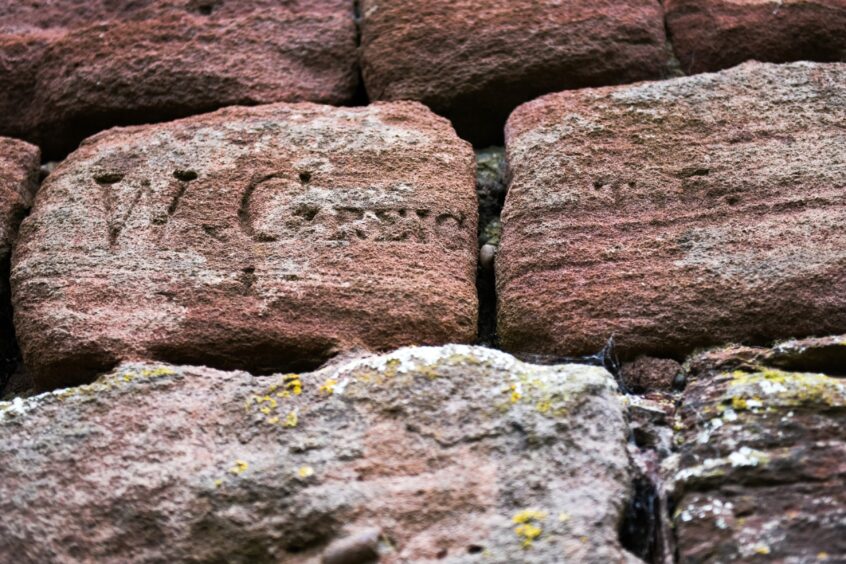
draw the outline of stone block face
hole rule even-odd
[[[658,82],[553,94],[521,106],[509,119],[506,136],[511,181],[503,215],[503,242],[496,260],[500,335],[505,349],[566,355],[595,353],[614,334],[618,350],[629,357],[639,353],[679,358],[696,347],[727,342],[761,342],[786,337],[838,333],[846,329],[846,211],[841,204],[846,193],[846,135],[840,124],[846,122],[846,64],[796,63],[785,65],[748,63],[727,71]]]
[[[800,60],[823,61],[846,61],[846,0],[790,0],[786,1],[736,0],[666,0],[665,5],[667,26],[676,53],[684,71],[690,73],[724,69],[749,60],[754,60],[779,63]]]
[[[4,517],[0,522],[0,559],[33,562],[78,560],[79,554],[96,561],[283,562],[293,564],[367,561],[348,557],[357,542],[383,555],[382,562],[557,562],[640,562],[620,547],[617,531],[631,488],[624,407],[612,376],[602,368],[577,365],[533,366],[491,349],[454,345],[443,347],[409,347],[387,355],[357,359],[312,373],[257,378],[245,372],[225,372],[199,367],[125,364],[93,384],[0,404],[0,495]]]
[[[301,103],[235,108],[159,125],[112,129],[88,140],[47,178],[31,216],[23,224],[12,273],[17,330],[27,366],[41,387],[71,384],[128,358],[148,358],[268,371],[316,366],[341,350],[359,347],[382,350],[408,343],[472,342],[476,329],[476,211],[474,156],[469,144],[457,138],[449,124],[418,103],[406,102],[347,109]]]
[[[841,377],[806,370],[828,366],[842,376],[842,359],[846,351],[846,335],[833,339],[790,342],[769,350],[729,347],[699,355],[690,360],[689,383],[678,413],[676,445],[679,452],[665,462],[667,482],[676,505],[673,519],[680,562],[747,562],[756,559],[789,562],[841,561],[846,557],[846,539],[842,533],[846,510],[846,490],[842,487],[846,473],[846,445],[842,431],[846,420],[846,385]],[[772,365],[791,365],[794,370],[775,369]]]
[[[114,125],[160,121],[208,111],[227,105],[306,101],[337,104],[352,99],[358,78],[352,1],[296,0],[282,3],[259,0],[238,1],[151,0],[129,3],[99,1],[83,3],[72,0],[53,0],[36,6],[28,2],[6,2],[0,9],[0,83],[5,84],[0,96],[0,134],[10,134],[38,143],[49,154],[61,154],[73,148],[83,137]]]
[[[37,147],[15,139],[0,137],[0,261],[7,261],[16,237],[19,223],[32,203],[38,184],[40,153]]]
[[[0,137],[0,383],[3,379],[7,363],[15,354],[15,349],[12,325],[8,279],[9,263],[12,249],[16,239],[19,225],[30,206],[38,186],[38,170],[41,153],[37,147],[15,139]]]
[[[477,0],[434,0],[422,3],[411,0],[362,0],[361,5],[362,70],[369,97],[378,100],[418,99],[454,122],[459,135],[480,146],[501,142],[504,120],[517,105],[542,94],[568,88],[622,83],[661,76],[667,59],[661,3],[650,0],[605,0],[488,2]]]

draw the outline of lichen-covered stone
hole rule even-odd
[[[768,365],[771,359],[780,357],[779,346],[769,350],[732,347],[700,354],[687,364],[689,381],[678,414],[676,443],[679,453],[664,462],[676,510],[673,516],[680,559],[686,562],[746,562],[763,555],[774,561],[795,562],[840,561],[846,558],[846,538],[843,534],[843,524],[846,520],[846,441],[842,430],[846,424],[846,382],[839,378],[820,373],[781,370]],[[826,346],[822,339],[804,341],[805,351]]]
[[[83,137],[114,125],[159,121],[209,111],[226,105],[308,101],[337,104],[352,100],[357,84],[356,37],[352,0],[147,0],[135,2],[50,0],[35,2],[2,2],[0,11],[0,133],[35,141],[49,154],[61,155],[74,147]]]
[[[846,61],[846,0],[664,0],[667,27],[683,70],[689,73],[724,69],[751,59],[777,63],[800,60],[823,61]]]
[[[481,0],[361,0],[362,72],[369,96],[377,100],[417,99],[453,121],[459,134],[479,146],[502,142],[502,127],[509,113],[519,104],[545,93],[570,88],[623,83],[662,76],[666,60],[662,6],[654,0],[512,0],[504,3]]]
[[[795,63],[784,65],[748,63],[723,72],[634,85],[557,93],[523,105],[512,114],[506,130],[510,184],[503,214],[503,238],[496,261],[499,304],[499,337],[507,350],[570,355],[590,354],[600,349],[612,334],[622,356],[682,357],[698,347],[734,342],[760,342],[846,331],[846,219],[846,129],[846,63]]]
[[[0,560],[41,562],[86,559],[108,562],[161,561],[314,562],[322,553],[331,563],[356,547],[372,551],[376,535],[383,562],[587,562],[638,561],[619,547],[617,530],[629,492],[630,469],[624,408],[612,376],[601,368],[575,365],[533,366],[491,349],[452,345],[440,348],[406,348],[387,355],[355,359],[311,373],[257,377],[241,372],[225,373],[206,368],[125,364],[93,384],[0,404]]]
[[[416,102],[399,102],[343,109],[311,104],[277,104],[251,108],[237,107],[164,124],[113,129],[90,138],[45,180],[31,215],[24,221],[12,271],[16,326],[26,365],[41,388],[79,383],[125,359],[151,359],[260,372],[313,368],[340,351],[357,348],[388,350],[402,345],[473,341],[476,333],[476,204],[473,151],[444,120]]]

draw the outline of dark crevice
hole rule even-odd
[[[673,431],[670,425],[670,413],[659,416],[655,414],[636,410],[629,410],[627,418],[630,431],[628,448],[632,471],[630,496],[623,511],[618,531],[620,543],[628,551],[649,564],[673,564],[676,560],[676,539],[671,517],[671,500],[663,478],[662,461],[673,452]]]
[[[632,496],[626,508],[619,533],[620,542],[625,549],[648,563],[660,562],[659,558],[659,534],[661,518],[659,498],[656,486],[646,476],[639,476],[634,480]]]
[[[507,187],[505,153],[503,147],[492,147],[476,151],[477,172],[476,177],[476,184],[479,212],[478,237],[479,255],[476,280],[478,301],[478,329],[477,344],[496,348],[498,342],[496,331],[497,301],[494,264],[500,241],[501,231],[500,217],[504,202]]]
[[[666,79],[684,76],[690,73],[688,68],[687,74],[682,67],[681,63],[678,58],[672,38],[671,31],[667,21],[665,2],[661,1],[663,22],[665,34],[665,39],[664,48],[667,56],[667,60],[665,64],[665,69],[663,73],[662,79]]]
[[[7,256],[0,264],[0,272],[2,292],[2,303],[0,303],[0,398],[4,397],[7,392],[6,388],[19,366],[20,360],[20,352],[15,335],[12,319],[12,306],[10,294],[8,290],[8,282],[10,278],[10,260]]]
[[[353,106],[365,106],[369,104],[370,100],[366,88],[360,62],[362,58],[361,53],[362,48],[361,43],[361,12],[359,0],[353,1],[353,18],[355,26],[355,45],[359,55],[356,59],[355,71],[357,76],[355,93],[348,105]]]

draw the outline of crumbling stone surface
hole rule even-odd
[[[357,84],[356,37],[352,0],[251,0],[234,2],[215,0],[146,0],[139,2],[52,0],[45,2],[3,2],[0,12],[0,133],[20,137],[39,144],[48,154],[63,155],[87,135],[114,125],[159,121],[209,111],[226,105],[308,101],[337,104],[352,100]]]
[[[77,560],[80,556],[100,562],[182,561],[275,562],[346,562],[344,555],[381,553],[383,562],[639,562],[619,546],[617,530],[631,486],[624,409],[613,378],[602,368],[576,365],[532,366],[492,349],[452,346],[406,348],[387,355],[355,359],[311,373],[256,377],[250,374],[183,366],[124,364],[95,383],[0,405],[0,553],[0,560],[35,562]]]
[[[621,368],[621,373],[624,384],[628,390],[637,393],[652,391],[670,391],[673,387],[675,379],[681,368],[680,363],[672,359],[641,356],[632,361],[624,363]]]
[[[232,108],[164,124],[110,130],[89,139],[45,180],[32,213],[23,223],[12,272],[16,324],[24,359],[39,387],[48,388],[82,382],[126,359],[153,359],[265,372],[316,367],[339,351],[357,348],[388,350],[402,345],[473,341],[476,333],[476,231],[475,160],[470,146],[457,137],[447,122],[416,102],[375,104],[364,108],[338,108],[309,104]]]
[[[679,358],[699,347],[730,342],[761,343],[783,338],[840,333],[846,328],[846,212],[841,204],[846,193],[846,135],[840,124],[846,122],[846,64],[795,63],[784,65],[748,63],[723,72],[628,86],[580,90],[549,95],[519,107],[510,118],[506,130],[510,183],[503,216],[503,239],[496,259],[499,306],[499,336],[505,350],[571,355],[594,353],[612,335],[623,358],[641,354]]]
[[[569,88],[623,83],[662,76],[667,58],[661,3],[650,0],[569,0],[520,0],[502,3],[477,0],[361,0],[362,72],[369,97],[378,100],[416,99],[451,119],[460,135],[479,146],[501,143],[503,122],[516,106],[541,94]]]
[[[846,383],[840,378],[812,372],[782,370],[768,365],[770,358],[781,356],[778,346],[770,350],[730,347],[698,355],[689,362],[689,384],[678,412],[677,455],[665,461],[672,496],[677,503],[673,519],[681,562],[746,562],[763,557],[770,561],[789,562],[843,561],[846,557],[846,538],[843,534],[843,524],[846,519],[846,443],[843,432],[846,421]],[[787,348],[804,348],[806,352],[832,346],[818,340],[788,343]],[[838,347],[846,350],[846,336],[840,336]]]
[[[777,63],[801,60],[824,61],[846,61],[846,0],[665,0],[667,27],[683,70],[690,73],[724,69],[751,59]]]

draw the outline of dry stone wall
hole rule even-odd
[[[0,0],[0,476],[0,562],[266,562],[344,564],[427,562],[611,563],[846,562],[843,421],[846,391],[846,5],[843,0],[421,1],[401,0]]]

